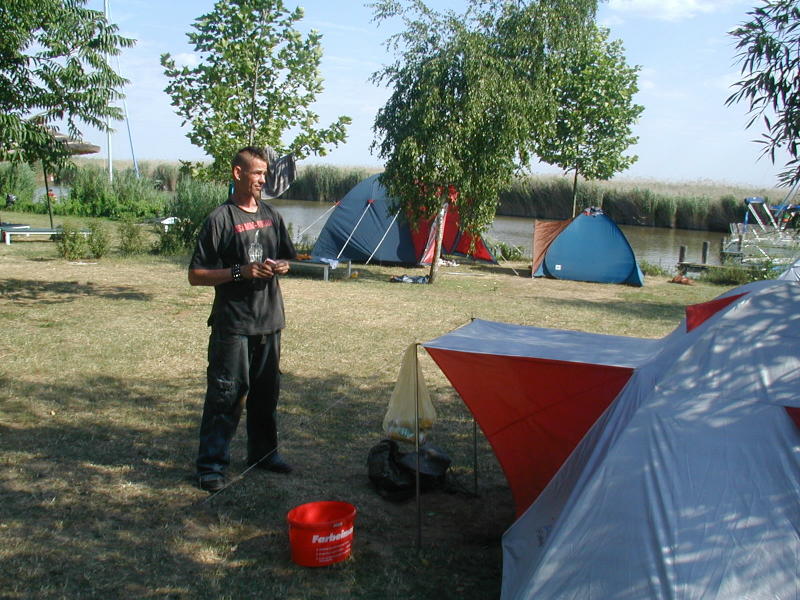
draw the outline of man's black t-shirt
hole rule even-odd
[[[263,259],[294,259],[296,254],[281,215],[270,206],[260,200],[256,213],[248,213],[229,200],[212,211],[203,223],[189,268],[218,269],[251,262],[248,250],[252,245],[261,246]],[[235,281],[215,286],[215,298],[208,324],[220,331],[245,335],[264,335],[280,330],[285,326],[283,302],[277,275],[270,279],[262,279]]]

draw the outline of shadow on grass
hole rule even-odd
[[[34,384],[5,378],[0,384],[0,454],[5,469],[0,473],[0,524],[5,542],[0,577],[8,598],[119,597],[196,598],[240,597],[295,598],[485,598],[498,596],[500,576],[500,537],[514,510],[500,474],[490,474],[493,457],[486,444],[481,445],[485,495],[478,500],[438,491],[424,496],[423,548],[419,556],[414,549],[416,517],[414,503],[390,504],[376,495],[365,474],[368,449],[382,438],[381,422],[392,387],[376,378],[285,373],[279,414],[282,451],[297,469],[289,477],[253,470],[236,479],[244,470],[246,439],[243,422],[232,445],[231,486],[213,498],[194,487],[193,466],[202,399],[202,380],[146,381],[123,377],[95,377],[76,382]],[[285,515],[295,505],[321,499],[344,499],[358,506],[354,555],[349,561],[323,569],[306,569],[291,563]],[[459,401],[451,399],[441,406],[437,441],[458,462],[472,452],[465,426],[469,421]]]
[[[126,286],[107,286],[90,282],[82,283],[76,281],[70,282],[57,281],[47,282],[35,280],[7,279],[0,281],[0,297],[16,302],[35,302],[39,304],[56,304],[70,302],[89,296],[95,296],[112,300],[125,300],[148,301],[154,297],[150,294],[139,292],[134,288]]]
[[[523,277],[531,280],[529,264],[522,268],[513,267],[507,263],[489,264],[481,262],[474,262],[466,261],[462,264],[470,266],[471,269],[477,272],[493,275],[501,275],[515,277]]]
[[[562,310],[570,307],[575,310],[596,310],[597,305],[602,305],[602,311],[616,317],[625,317],[646,320],[679,322],[685,315],[685,306],[666,302],[655,302],[649,301],[645,302],[627,301],[610,301],[606,300],[598,301],[564,298],[542,298],[538,300],[544,305],[553,305]]]

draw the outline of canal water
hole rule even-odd
[[[700,262],[703,243],[707,241],[711,244],[707,261],[711,264],[720,264],[719,250],[724,234],[717,232],[627,226],[621,227],[633,249],[637,259],[654,265],[658,265],[667,270],[673,270],[677,262],[681,245],[686,247],[686,262]],[[287,224],[291,224],[295,237],[305,230],[304,236],[311,240],[317,238],[330,213],[331,204],[305,201],[281,200],[271,201],[281,213]],[[530,257],[534,219],[526,218],[497,216],[486,235],[487,238],[522,248],[526,256]]]

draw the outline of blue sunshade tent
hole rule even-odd
[[[532,273],[534,277],[549,277],[561,279],[605,283],[627,284],[637,286],[644,285],[644,276],[638,265],[633,251],[625,235],[613,221],[599,209],[587,209],[574,219],[549,243],[538,263],[532,265]],[[534,247],[537,246],[536,231],[534,231]],[[534,256],[538,256],[535,249]]]

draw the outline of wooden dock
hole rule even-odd
[[[726,267],[719,265],[715,265],[704,263],[682,262],[677,262],[677,270],[679,274],[683,275],[698,274],[709,271],[721,269]]]

